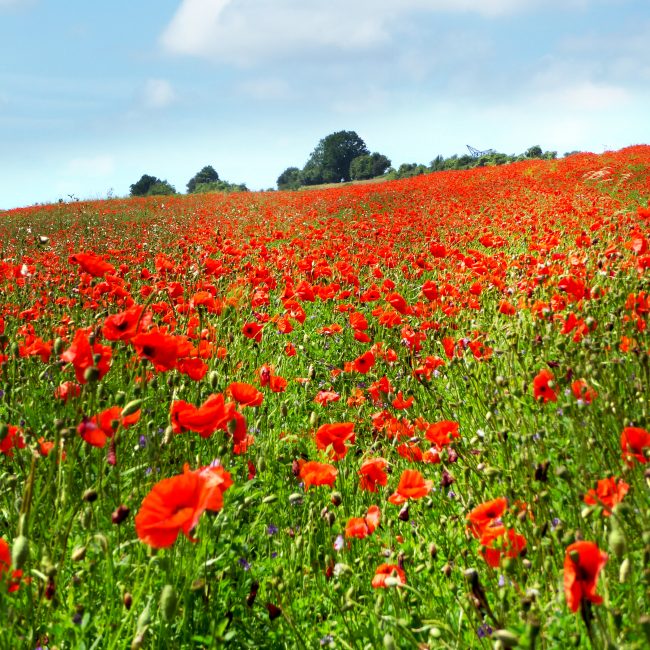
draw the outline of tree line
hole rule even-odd
[[[391,166],[391,161],[384,155],[377,153],[370,153],[363,140],[353,131],[340,131],[329,135],[322,139],[303,168],[289,167],[282,172],[277,180],[278,189],[283,190],[297,189],[303,186],[371,179],[380,177],[385,180],[401,179],[444,170],[462,170],[477,167],[502,165],[522,160],[535,159],[557,159],[557,151],[543,151],[539,145],[530,146],[523,154],[506,154],[491,150],[474,155],[470,154],[460,155],[456,154],[446,158],[440,155],[436,156],[429,164],[403,163],[396,169]],[[566,156],[578,152],[567,152]]]
[[[188,194],[214,192],[246,192],[248,189],[245,184],[236,184],[220,179],[218,174],[212,166],[210,165],[204,167],[191,178],[186,185]],[[144,174],[138,181],[130,186],[130,192],[131,196],[147,196],[172,195],[177,194],[176,189],[166,180],[162,180],[152,175]]]

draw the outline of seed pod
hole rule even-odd
[[[341,493],[337,491],[333,491],[331,495],[331,501],[334,506],[339,506],[342,502],[343,499]]]
[[[85,490],[82,497],[83,500],[88,503],[91,503],[97,500],[98,496],[98,495],[97,491],[91,488],[90,488],[86,490]]]
[[[85,546],[81,546],[74,549],[71,555],[71,559],[73,562],[77,562],[81,561],[85,558],[86,554],[86,550],[87,550]]]
[[[608,539],[609,546],[615,554],[618,559],[622,558],[626,551],[626,541],[624,535],[619,529],[615,528],[610,532]]]
[[[310,415],[309,422],[311,427],[314,428],[319,425],[318,424],[319,420],[318,415],[315,411],[312,411]]]
[[[11,554],[12,560],[12,567],[16,570],[20,570],[23,568],[29,557],[29,543],[27,537],[23,535],[19,535],[14,541]]]
[[[84,378],[87,383],[92,383],[96,382],[99,378],[99,371],[97,367],[93,366],[87,368],[84,372]]]
[[[124,606],[128,611],[131,608],[133,600],[132,596],[130,592],[125,592],[123,596],[123,602]]]
[[[141,398],[128,402],[121,412],[121,417],[123,418],[131,415],[137,412],[141,408],[142,402]]]
[[[625,584],[629,576],[631,570],[631,566],[629,558],[625,558],[621,564],[619,570],[619,581],[621,584]]]
[[[163,587],[160,599],[160,610],[163,618],[168,622],[172,620],[175,614],[178,602],[178,596],[176,591],[172,585],[168,584]]]

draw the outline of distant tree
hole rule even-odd
[[[159,178],[145,174],[140,178],[140,180],[130,186],[130,190],[131,196],[146,196],[152,186],[156,184],[161,182]]]
[[[526,150],[525,154],[526,158],[541,158],[543,154],[541,147],[539,145],[535,145]]]
[[[300,169],[296,167],[289,167],[280,174],[277,180],[277,185],[279,190],[286,190],[297,189],[302,184],[301,173]]]
[[[194,189],[194,193],[205,193],[220,192],[224,193],[239,192],[248,192],[249,190],[245,184],[236,184],[221,180],[203,183],[198,183]]]
[[[172,195],[176,194],[175,188],[166,180],[158,181],[150,186],[150,187],[145,196],[166,195]]]
[[[322,165],[310,159],[306,164],[300,174],[301,183],[304,185],[317,185],[325,182]]]
[[[203,183],[209,183],[219,181],[219,175],[212,166],[209,165],[204,167],[189,180],[187,184],[187,189],[188,193],[194,193],[197,185]]]
[[[375,153],[358,156],[351,161],[350,166],[350,176],[352,180],[363,180],[377,177],[383,175],[391,165],[391,161],[384,155],[374,152]]]
[[[563,155],[564,158],[574,155],[579,154],[582,152],[578,150],[572,150],[574,151],[565,152]]]
[[[439,171],[445,169],[445,160],[442,155],[438,155],[430,162],[430,167],[431,171]]]
[[[303,171],[305,178],[306,184],[316,184],[315,179],[320,177],[320,182],[338,182],[351,180],[350,173],[350,165],[354,158],[370,153],[362,139],[353,131],[340,131],[331,134],[322,139],[311,155]]]
[[[548,160],[552,160],[557,159],[557,151],[545,151],[542,156],[542,158]]]

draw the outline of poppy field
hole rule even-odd
[[[8,648],[581,648],[645,648],[650,644],[650,337],[650,146],[430,175],[399,181],[309,191],[174,196],[48,205],[0,212],[0,648]]]

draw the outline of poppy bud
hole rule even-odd
[[[71,555],[71,559],[73,562],[77,562],[81,561],[85,558],[86,554],[86,550],[87,550],[85,546],[81,546],[74,549]]]
[[[167,621],[171,621],[175,614],[178,602],[178,597],[176,591],[172,585],[168,584],[163,587],[160,599],[160,610],[163,618]]]
[[[128,611],[131,608],[133,600],[132,596],[130,592],[125,592],[123,596],[123,602],[124,606]]]
[[[331,493],[331,501],[333,505],[338,506],[342,503],[342,496],[340,492],[336,491]]]
[[[23,568],[29,557],[29,543],[27,537],[23,535],[19,535],[14,541],[11,552],[12,562],[12,566],[15,570],[19,570]]]
[[[401,521],[409,521],[410,516],[409,515],[409,507],[408,503],[403,506],[399,512],[398,517]]]
[[[130,513],[130,509],[126,506],[122,504],[112,513],[111,518],[113,524],[118,525],[125,521]]]
[[[119,406],[123,406],[126,402],[126,395],[124,391],[118,391],[115,395],[115,404]]]
[[[608,539],[609,547],[610,547],[618,559],[622,558],[626,551],[626,541],[624,535],[619,529],[615,528],[611,530]]]
[[[496,630],[493,634],[494,637],[503,644],[503,647],[508,648],[512,648],[517,646],[519,642],[518,636],[508,630],[502,630]]]
[[[288,407],[286,403],[287,402],[282,402],[281,407],[281,414],[283,418],[286,418],[288,414]]]
[[[630,573],[631,567],[629,558],[625,558],[621,564],[619,571],[619,582],[622,584],[626,583]]]
[[[131,400],[122,410],[121,413],[121,417],[124,418],[134,414],[141,408],[142,403],[142,399]]]
[[[391,634],[387,632],[384,636],[383,640],[384,648],[387,650],[396,650],[397,647],[394,640],[393,636]]]
[[[429,555],[430,555],[432,559],[436,559],[438,552],[437,545],[436,547],[435,543],[431,543],[429,546],[428,551],[429,549]]]
[[[452,572],[452,568],[447,562],[442,568],[441,570],[444,576],[448,578],[451,576]]]
[[[99,378],[99,369],[94,366],[86,368],[84,372],[84,380],[88,383],[92,383],[96,382]]]
[[[319,420],[318,415],[315,411],[312,411],[310,415],[309,422],[311,427],[314,428],[319,425],[318,424]]]

